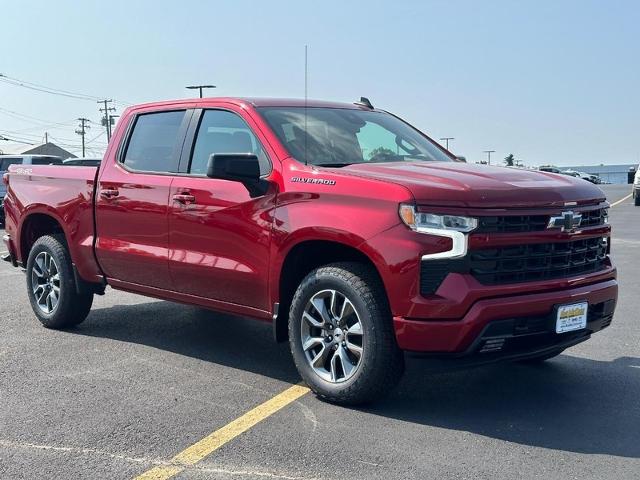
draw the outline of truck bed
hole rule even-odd
[[[93,251],[95,232],[93,213],[94,192],[98,169],[94,167],[54,165],[14,165],[9,168],[7,194],[5,205],[7,217],[12,217],[15,221],[7,223],[7,233],[11,238],[12,252],[18,263],[25,264],[29,253],[20,248],[30,239],[20,237],[38,234],[27,225],[22,225],[23,220],[33,213],[42,213],[55,218],[62,227],[66,236],[73,262],[79,274],[85,279],[100,279],[100,272]]]

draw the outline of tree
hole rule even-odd
[[[513,154],[509,154],[506,158],[505,156],[504,162],[506,166],[514,166],[515,164],[515,158]]]

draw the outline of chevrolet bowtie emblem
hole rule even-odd
[[[582,218],[581,214],[570,211],[565,211],[559,216],[552,216],[547,227],[549,229],[560,228],[564,232],[573,232],[576,228],[580,226]]]

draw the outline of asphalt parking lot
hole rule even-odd
[[[361,409],[340,408],[320,401],[308,393],[297,398],[241,433],[225,426],[300,382],[286,345],[274,345],[269,325],[109,290],[105,297],[98,297],[87,321],[74,330],[59,332],[42,329],[31,312],[24,285],[24,274],[2,262],[0,275],[0,478],[96,478],[129,479],[155,468],[162,471],[174,456],[217,430],[222,433],[206,441],[219,447],[197,462],[178,469],[174,478],[363,479],[387,478],[492,479],[532,478],[563,479],[639,478],[640,472],[640,261],[640,211],[628,197],[611,209],[613,255],[619,269],[620,299],[612,326],[544,365],[503,364],[467,370],[434,372],[424,360],[409,360],[405,377],[397,390],[383,402]],[[612,203],[629,195],[630,186],[603,186]]]

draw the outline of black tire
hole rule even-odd
[[[530,358],[524,360],[520,360],[519,362],[525,364],[539,364],[544,362],[549,359],[554,358],[560,355],[564,350],[559,350],[561,351],[557,351],[539,356]]]
[[[634,189],[634,205],[636,206],[640,206],[640,195],[638,192],[638,190]]]
[[[392,323],[392,317],[384,289],[375,271],[369,266],[353,262],[347,262],[327,265],[314,270],[302,281],[293,298],[289,318],[289,341],[295,364],[304,381],[321,398],[337,404],[352,405],[367,403],[377,399],[390,392],[400,379],[404,370],[404,355],[397,345]],[[328,289],[335,290],[349,299],[359,316],[362,332],[362,350],[355,374],[341,383],[330,382],[320,377],[309,363],[303,350],[301,334],[303,314],[308,303],[315,295]]]
[[[42,236],[33,245],[27,262],[26,273],[27,293],[29,297],[33,311],[44,327],[54,329],[63,329],[75,326],[84,321],[91,309],[93,298],[93,293],[83,294],[77,293],[75,278],[73,272],[71,259],[67,249],[64,237],[60,235]],[[34,293],[34,265],[38,256],[43,253],[48,254],[55,262],[59,278],[59,294],[56,306],[49,314],[42,310]]]

